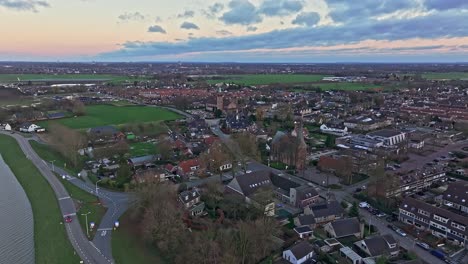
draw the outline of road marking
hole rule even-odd
[[[65,197],[64,197],[57,199],[59,200],[63,200],[72,198],[69,196]]]
[[[102,237],[106,235],[107,233],[107,231],[102,231],[101,234]]]
[[[76,216],[76,213],[70,213],[72,214],[68,214],[64,215],[64,217],[71,216]]]
[[[112,228],[99,228],[101,229],[97,229],[97,231],[111,231],[114,229]]]

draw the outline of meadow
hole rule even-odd
[[[174,120],[180,118],[180,115],[171,111],[164,109],[155,107],[137,106],[123,106],[101,105],[92,105],[86,107],[86,114],[83,116],[61,119],[53,121],[74,129],[83,129],[109,125],[121,125],[135,123],[133,124],[169,120]],[[39,124],[46,127],[49,121],[44,121]]]
[[[0,83],[5,82],[17,82],[18,78],[22,81],[74,81],[72,80],[81,81],[87,81],[85,80],[94,81],[99,81],[108,82],[116,84],[125,82],[127,81],[132,82],[136,80],[141,81],[146,80],[149,78],[136,77],[132,77],[120,75],[102,74],[0,74]]]
[[[79,263],[79,257],[75,254],[72,246],[67,237],[64,225],[59,223],[63,220],[55,194],[47,181],[34,165],[24,154],[14,138],[4,135],[0,135],[0,153],[22,186],[27,195],[32,207],[34,219],[34,235],[36,263],[45,264]]]
[[[317,82],[322,80],[325,75],[319,75],[313,74],[309,75],[305,74],[247,74],[245,75],[234,75],[224,76],[223,78],[217,79],[208,80],[207,82],[211,84],[224,83],[232,83],[242,85],[254,86],[257,85],[278,84],[283,83],[283,84],[298,83],[302,83]]]
[[[467,79],[468,81],[468,72],[449,72],[443,73],[445,72],[440,72],[438,73],[428,73],[422,74],[422,77],[426,79],[434,80],[449,79],[453,80],[462,79]]]

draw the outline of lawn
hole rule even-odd
[[[139,143],[134,143],[130,144],[130,155],[133,157],[138,156],[153,155],[158,153],[156,147],[156,145],[150,142],[137,142]]]
[[[300,74],[250,74],[245,75],[232,75],[226,76],[216,79],[206,81],[211,84],[224,83],[233,83],[241,85],[246,85],[253,86],[258,85],[277,84],[284,83],[282,84],[291,83],[302,83],[317,82],[322,80],[325,75],[320,75],[312,74],[314,75]]]
[[[18,78],[22,81],[42,81],[40,82],[49,81],[71,81],[75,80],[79,81],[83,81],[87,80],[92,81],[104,81],[116,84],[121,83],[127,82],[140,81],[147,80],[147,78],[137,77],[132,77],[119,75],[101,74],[0,74],[0,82],[17,82]]]
[[[88,226],[89,228],[89,223],[94,222],[96,227],[90,234],[90,241],[95,234],[100,222],[106,211],[104,207],[98,203],[97,197],[79,188],[71,183],[67,180],[64,180],[60,178],[62,183],[70,195],[74,200],[77,205],[77,215],[83,230],[86,230],[86,217],[81,214],[85,214],[89,212],[88,217]]]
[[[67,237],[64,225],[60,223],[63,221],[61,212],[55,194],[47,181],[40,173],[33,163],[27,159],[21,149],[13,138],[5,135],[0,135],[0,153],[15,175],[25,191],[31,204],[34,217],[34,230],[35,252],[36,263],[45,264],[79,263],[79,257],[74,254],[74,250]]]
[[[144,242],[136,230],[131,228],[137,226],[129,220],[129,213],[127,213],[120,219],[121,227],[112,233],[112,252],[116,263],[123,264],[161,264],[166,262],[161,257],[155,247]]]
[[[82,166],[76,167],[71,167],[70,165],[71,163],[58,152],[53,149],[48,145],[39,143],[35,141],[30,141],[30,145],[39,156],[44,160],[49,162],[54,161],[55,165],[65,169],[73,174],[76,174],[80,172],[82,168]]]
[[[75,129],[82,129],[110,125],[120,125],[132,123],[141,123],[165,120],[174,120],[180,118],[180,115],[174,112],[162,108],[141,106],[123,106],[101,105],[86,106],[86,115],[78,117],[68,118],[53,121]],[[39,122],[40,125],[47,127],[48,121]]]
[[[468,79],[468,72],[448,72],[446,73],[428,73],[422,74],[422,77],[426,79],[434,80],[449,79]]]

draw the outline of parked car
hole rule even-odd
[[[386,214],[382,212],[379,212],[376,216],[380,218],[386,216]]]
[[[360,208],[369,208],[369,204],[366,202],[360,202],[359,205]]]
[[[445,258],[445,253],[439,250],[435,249],[429,252],[431,253],[431,254],[440,259],[444,260]]]
[[[423,242],[417,242],[416,244],[420,247],[426,250],[429,250],[430,248],[431,247],[427,244]]]
[[[66,216],[64,219],[66,223],[71,223],[72,221],[72,220],[71,216]]]
[[[396,230],[395,228],[395,232],[399,234],[400,236],[405,237],[408,235],[403,231],[401,229],[397,228]]]

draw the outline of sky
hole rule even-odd
[[[0,60],[5,61],[185,61],[210,62],[274,62],[297,63],[341,62],[468,62],[468,0],[251,0],[51,0],[0,0]]]

